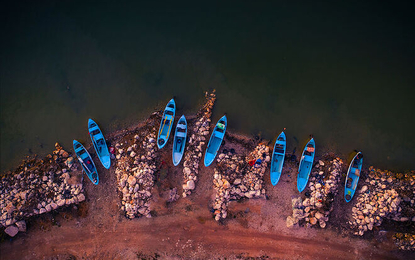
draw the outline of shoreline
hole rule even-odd
[[[239,204],[259,202],[263,208],[276,207],[268,204],[272,201],[282,203],[279,213],[285,216],[276,222],[281,228],[281,223],[296,232],[303,227],[310,227],[318,223],[319,228],[312,229],[338,228],[349,237],[355,238],[354,232],[366,238],[365,232],[373,234],[381,232],[382,223],[371,221],[379,212],[375,210],[369,214],[368,207],[356,206],[369,190],[376,194],[387,188],[396,199],[383,207],[388,207],[388,215],[383,216],[387,221],[390,216],[396,224],[395,231],[400,231],[402,225],[409,222],[408,231],[415,232],[415,216],[411,219],[408,215],[414,214],[414,194],[403,192],[406,188],[413,191],[415,172],[403,173],[392,173],[371,168],[363,170],[362,178],[359,182],[359,190],[351,203],[345,205],[349,212],[345,215],[341,207],[343,194],[345,161],[337,169],[333,179],[335,185],[327,186],[327,193],[313,191],[326,188],[318,181],[331,179],[332,170],[323,166],[330,164],[332,160],[339,160],[335,154],[319,154],[314,161],[315,172],[311,176],[305,192],[300,193],[293,191],[291,186],[295,183],[297,160],[289,160],[287,156],[280,182],[274,187],[269,184],[269,154],[272,147],[270,141],[253,139],[248,136],[237,133],[226,132],[225,143],[220,149],[213,165],[207,168],[199,165],[206,146],[212,127],[210,120],[213,103],[206,94],[208,106],[204,105],[197,114],[188,117],[189,127],[198,126],[191,129],[188,136],[196,142],[186,147],[186,155],[189,147],[197,153],[185,159],[175,168],[171,162],[171,141],[161,150],[156,150],[154,140],[161,116],[159,112],[154,112],[146,119],[126,129],[106,134],[107,141],[117,149],[116,157],[110,170],[106,171],[100,166],[97,174],[103,175],[102,183],[95,187],[91,186],[88,178],[80,178],[84,174],[77,164],[69,164],[70,154],[58,145],[48,163],[45,158],[38,169],[56,167],[54,174],[39,170],[37,174],[42,176],[42,184],[37,188],[41,197],[50,189],[54,190],[54,198],[46,198],[46,203],[37,203],[32,201],[26,205],[19,189],[25,190],[24,185],[12,192],[12,205],[4,211],[9,202],[4,202],[10,191],[4,184],[6,179],[10,185],[21,172],[29,176],[28,182],[33,181],[37,175],[30,176],[36,169],[25,168],[31,160],[20,166],[12,173],[3,173],[1,195],[2,203],[2,216],[6,215],[6,219],[2,218],[2,228],[14,226],[12,234],[17,230],[25,233],[25,228],[14,223],[29,219],[36,215],[41,218],[50,212],[61,211],[73,207],[84,208],[76,205],[95,204],[91,200],[95,195],[94,190],[109,186],[112,190],[102,193],[114,197],[116,208],[110,209],[124,219],[133,219],[142,217],[153,218],[167,214],[178,205],[185,203],[192,205],[192,201],[202,197],[199,202],[220,225],[233,225],[233,219],[240,220],[249,228],[258,224],[256,220],[242,221],[251,211],[240,213],[234,208]],[[400,249],[414,250],[413,237],[403,234],[395,238]],[[312,196],[327,202],[327,209],[316,203],[306,202],[307,192]],[[247,161],[262,157],[264,161],[259,168],[247,168]],[[40,214],[25,215],[20,214],[23,207],[36,207]],[[68,195],[68,188],[71,195],[81,196],[76,199],[69,197],[58,203],[53,202],[60,196]],[[361,224],[360,216],[369,217],[370,231]],[[58,188],[57,183],[64,183],[63,188]],[[385,172],[389,178],[379,177]],[[328,199],[334,191],[339,193]],[[92,150],[92,145],[87,145],[87,149]],[[407,214],[397,218],[401,212]],[[21,183],[24,178],[17,178]],[[201,131],[199,125],[204,125]],[[398,187],[404,185],[405,189]],[[380,188],[376,189],[379,182]]]

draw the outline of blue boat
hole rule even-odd
[[[345,182],[345,188],[344,197],[346,201],[347,202],[351,201],[355,193],[360,175],[362,167],[363,161],[363,156],[361,152],[358,152],[354,157],[349,166]]]
[[[313,138],[310,138],[312,139],[308,142],[303,151],[299,167],[297,178],[297,187],[299,192],[302,192],[305,188],[308,182],[312,167],[314,159],[315,151],[315,143]]]
[[[75,140],[73,140],[73,145],[75,152],[82,167],[84,171],[92,182],[92,183],[96,185],[99,183],[99,179],[96,167],[90,155],[83,145],[79,142]]]
[[[106,141],[100,129],[96,123],[92,119],[88,119],[88,128],[89,132],[93,145],[100,160],[103,166],[107,169],[109,169],[111,164],[110,155]]]
[[[213,162],[222,143],[226,131],[227,123],[227,119],[225,114],[218,122],[215,127],[210,138],[206,151],[204,159],[204,165],[207,167]]]
[[[180,163],[181,160],[183,155],[186,142],[187,130],[187,123],[186,119],[184,115],[182,115],[178,121],[175,132],[173,144],[172,157],[173,164],[176,166]]]
[[[286,148],[286,137],[284,132],[281,132],[281,133],[278,137],[275,143],[273,152],[272,156],[270,174],[271,183],[275,186],[278,182],[280,178],[283,166],[285,156]]]
[[[158,134],[157,143],[159,149],[163,148],[167,142],[173,125],[175,114],[176,106],[174,100],[175,99],[171,99],[166,106],[162,117],[160,126]]]

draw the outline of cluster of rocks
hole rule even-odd
[[[209,126],[211,121],[212,109],[216,100],[216,96],[214,92],[210,94],[206,93],[205,97],[207,99],[205,104],[198,113],[197,120],[193,128],[188,130],[190,136],[186,145],[186,150],[184,155],[183,166],[184,166],[183,171],[184,178],[183,179],[183,197],[189,196],[195,188],[195,186],[199,169],[199,163],[201,159],[203,154],[202,152],[205,145],[208,141],[207,139],[209,134]]]
[[[25,231],[25,219],[32,216],[49,212],[63,206],[84,201],[85,199],[82,182],[82,171],[78,171],[76,165],[74,165],[74,158],[57,143],[56,142],[54,152],[42,160],[38,160],[34,159],[26,161],[13,172],[2,176],[0,184],[0,207],[1,211],[0,220],[0,226],[7,227],[5,232],[12,236],[16,235],[18,231]]]
[[[362,184],[361,188],[357,193],[355,200],[355,204],[352,209],[351,219],[349,222],[350,226],[355,230],[355,235],[359,235],[362,236],[367,230],[372,230],[374,226],[380,226],[384,218],[391,219],[395,221],[415,221],[415,218],[413,214],[414,198],[414,184],[415,182],[413,176],[406,176],[409,178],[395,178],[401,174],[394,174],[388,171],[384,171],[370,167],[368,177]],[[409,207],[408,211],[406,217],[402,209],[401,204]],[[404,201],[402,197],[406,198]]]
[[[156,140],[155,127],[149,132],[142,132],[143,136],[135,135],[133,143],[129,146],[127,141],[120,142],[115,145],[117,154],[116,157],[117,161],[115,173],[116,173],[118,184],[118,188],[121,194],[121,210],[125,212],[126,217],[131,218],[143,216],[150,218],[150,200],[152,196],[151,191],[154,185],[154,174],[156,170]],[[137,144],[142,138],[143,140],[140,145]]]
[[[415,251],[415,236],[414,234],[404,233],[395,233],[393,237],[394,242],[397,247],[401,250],[406,250]]]
[[[256,147],[244,160],[241,156],[233,154],[231,152],[218,154],[217,165],[214,170],[214,177],[213,181],[215,192],[215,200],[213,205],[215,220],[218,221],[227,217],[227,210],[230,200],[237,200],[243,198],[257,198],[265,195],[265,189],[263,189],[264,178],[263,178],[267,165],[270,160],[269,155],[269,148],[261,144]],[[253,161],[257,162],[252,165],[249,163]]]
[[[297,224],[305,223],[306,227],[310,227],[315,225],[318,223],[321,228],[325,228],[326,224],[329,219],[329,215],[333,208],[333,201],[338,192],[338,187],[343,163],[341,159],[336,158],[327,163],[321,160],[314,167],[310,175],[308,186],[305,192],[305,196],[304,200],[300,197],[296,197],[292,198],[292,203],[293,215],[287,217],[286,222],[287,227],[291,227]]]

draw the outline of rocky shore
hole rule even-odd
[[[198,112],[196,121],[194,126],[188,125],[188,134],[186,146],[183,161],[183,186],[182,184],[183,191],[182,196],[185,197],[191,194],[194,189],[195,189],[198,178],[199,167],[203,154],[204,149],[209,141],[210,128],[209,128],[211,120],[212,110],[216,99],[215,90],[210,94],[206,92],[205,96],[206,102],[204,106]]]
[[[305,224],[306,227],[311,227],[318,224],[320,228],[325,228],[328,221],[330,213],[333,209],[333,200],[336,195],[337,197],[338,189],[338,184],[340,180],[343,162],[338,158],[332,159],[334,160],[324,162],[323,160],[319,160],[315,165],[311,173],[308,185],[304,193],[304,197],[296,197],[292,198],[292,203],[293,215],[287,217],[286,222],[287,227],[292,227],[298,224]]]
[[[154,173],[156,170],[156,130],[154,127],[146,131],[142,131],[134,136],[130,135],[119,142],[115,146],[117,154],[116,170],[115,171],[118,183],[118,188],[121,198],[121,211],[125,212],[125,216],[129,218],[144,216],[150,219],[150,200],[152,196],[151,191],[154,185]]]
[[[415,181],[414,174],[409,174],[393,173],[389,171],[384,171],[370,167],[368,177],[364,180],[360,180],[360,188],[354,198],[354,205],[349,223],[352,229],[355,230],[355,235],[363,235],[367,230],[372,230],[374,226],[381,226],[383,219],[391,219],[398,222],[403,222],[410,221],[415,222],[415,191],[414,187]]]
[[[214,171],[214,178],[213,183],[215,191],[215,199],[213,205],[215,220],[218,221],[227,217],[227,210],[230,200],[239,200],[243,198],[255,198],[264,197],[266,192],[263,187],[265,171],[270,161],[269,148],[263,144],[259,144],[249,155],[242,157],[244,156],[233,154],[231,151],[219,154],[217,161],[217,165]]]
[[[56,142],[54,151],[41,160],[35,158],[24,161],[15,171],[3,174],[1,178],[0,187],[0,202],[1,214],[0,223],[1,227],[6,227],[5,232],[13,238],[18,232],[26,232],[26,220],[30,217],[46,213],[64,206],[84,201],[85,198],[82,181],[83,175],[81,167],[74,163],[74,158]]]

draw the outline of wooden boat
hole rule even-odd
[[[75,152],[82,167],[85,172],[93,184],[97,185],[99,183],[99,179],[98,175],[97,170],[91,156],[82,144],[76,140],[73,140],[73,145]]]
[[[110,155],[106,141],[100,129],[96,123],[91,119],[89,119],[88,124],[88,128],[91,139],[96,152],[103,166],[107,169],[109,169],[111,164]]]
[[[158,134],[157,143],[159,149],[163,148],[167,142],[173,125],[175,114],[176,107],[174,99],[171,99],[166,106],[162,117],[160,126]]]
[[[278,137],[275,143],[273,152],[272,156],[270,174],[271,183],[275,186],[278,182],[280,178],[283,166],[285,156],[286,148],[286,137],[284,132],[281,132],[281,133]]]
[[[204,165],[207,167],[213,162],[222,143],[226,131],[227,123],[227,119],[225,114],[218,122],[215,127],[211,135],[205,154],[204,161]]]
[[[297,178],[297,187],[299,192],[302,192],[305,188],[308,182],[312,167],[314,159],[315,151],[315,142],[313,138],[311,138],[311,139],[304,148],[300,162]]]
[[[344,197],[346,201],[347,202],[351,201],[355,193],[360,175],[362,167],[363,161],[363,156],[361,152],[358,152],[354,157],[351,162],[349,166],[345,182],[345,188]]]
[[[183,155],[186,142],[187,130],[187,123],[186,119],[184,115],[182,115],[178,121],[175,132],[173,144],[172,157],[173,164],[176,166],[180,163],[181,160]]]

